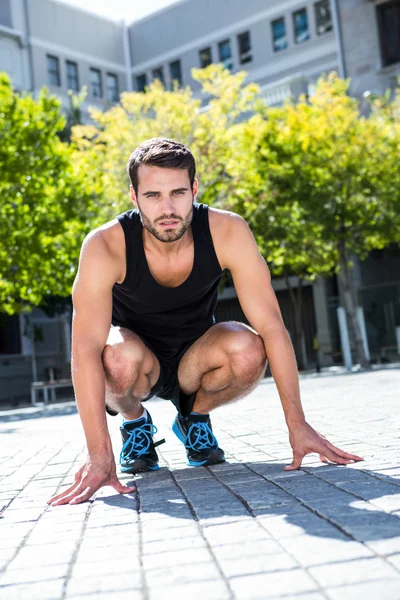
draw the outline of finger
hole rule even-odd
[[[324,453],[327,458],[332,462],[339,464],[345,465],[353,462],[349,459],[343,458],[334,452],[327,448],[326,452]]]
[[[292,470],[296,470],[300,468],[304,455],[303,453],[295,453],[291,464],[284,467],[284,470],[288,471]]]
[[[86,466],[87,465],[83,465],[78,471],[75,475],[74,479],[76,483],[80,479]]]
[[[344,451],[339,448],[336,447],[332,444],[328,442],[328,447],[337,454],[342,457],[345,458],[356,461],[362,461],[365,459],[361,457],[360,456],[351,454]]]
[[[128,493],[136,491],[136,486],[134,485],[130,486],[124,485],[120,482],[116,476],[114,477],[113,477],[109,484],[112,487],[118,492],[122,494]]]
[[[96,490],[90,487],[86,487],[81,493],[70,500],[69,503],[70,505],[82,503],[90,499],[90,498]]]
[[[53,497],[47,501],[47,504],[52,504],[57,501],[65,495],[71,492],[77,487],[77,483],[72,484],[70,487],[59,494]]]
[[[81,493],[83,488],[82,484],[78,484],[71,492],[65,494],[60,498],[51,503],[51,506],[55,506],[68,503],[72,498]]]
[[[320,461],[326,463],[328,463],[329,462],[327,458],[324,455],[320,454],[319,457],[320,457]]]

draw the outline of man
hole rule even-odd
[[[153,436],[157,429],[142,402],[155,395],[172,401],[178,410],[172,429],[185,446],[189,465],[198,466],[222,462],[225,456],[213,433],[209,413],[215,408],[246,396],[256,387],[265,372],[267,357],[281,399],[293,453],[293,463],[285,469],[298,469],[306,453],[319,452],[321,460],[344,464],[363,459],[338,449],[306,423],[301,404],[295,356],[271,283],[268,267],[260,255],[253,236],[245,221],[235,214],[195,203],[198,187],[195,177],[195,160],[189,149],[176,141],[156,138],[146,141],[132,153],[128,165],[131,198],[136,210],[128,211],[90,233],[83,243],[78,273],[73,288],[72,373],[76,398],[87,442],[88,458],[76,475],[73,486],[48,501],[54,505],[84,502],[103,485],[112,485],[120,494],[135,490],[118,482],[105,413],[123,416],[122,433],[121,470],[128,473],[159,468]],[[215,324],[214,314],[218,285],[224,269],[231,271],[241,306],[252,327],[233,322]]]

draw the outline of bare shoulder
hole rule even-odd
[[[216,253],[222,269],[228,268],[231,263],[232,243],[238,248],[243,241],[251,239],[255,242],[253,236],[247,223],[241,216],[234,212],[217,209],[209,207],[209,219],[210,229]]]
[[[123,230],[117,218],[112,220],[94,229],[88,233],[84,241],[84,244],[91,243],[91,244],[102,245],[112,254],[117,255],[121,249],[121,245],[124,249],[125,246]]]
[[[125,245],[124,234],[121,226],[117,219],[112,220],[94,229],[87,234],[82,244],[81,261],[85,256],[85,260],[89,262],[93,265],[100,266],[104,275],[104,269],[112,271],[111,277],[116,277],[116,281],[124,278],[125,258]]]

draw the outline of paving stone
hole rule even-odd
[[[298,564],[290,555],[285,552],[279,552],[277,553],[253,556],[255,555],[246,556],[244,553],[240,558],[232,559],[231,557],[223,559],[220,555],[217,555],[221,569],[226,578],[230,578],[245,575],[265,573],[296,568]]]
[[[304,567],[309,567],[316,565],[354,559],[373,556],[373,552],[360,543],[348,539],[343,536],[336,539],[324,538],[319,538],[314,536],[304,535],[290,538],[284,538],[280,540],[280,544]]]
[[[189,583],[182,585],[164,586],[162,590],[162,597],[169,598],[174,598],[174,600],[188,600],[188,598],[195,600],[204,600],[205,598],[208,600],[231,600],[231,595],[225,582],[221,580],[207,581],[200,583]],[[149,585],[149,600],[160,600],[160,588]]]
[[[142,582],[141,573],[132,571],[130,572],[118,573],[118,576],[112,574],[105,574],[99,573],[93,576],[87,576],[76,578],[72,576],[67,585],[67,597],[73,597],[74,595],[89,594],[94,595],[99,593],[103,594],[107,594],[108,592],[123,591],[129,596],[130,590],[141,590],[142,586]]]
[[[400,536],[396,536],[394,537],[387,537],[386,539],[368,540],[366,541],[366,545],[372,550],[378,554],[384,556],[390,555],[394,553],[400,553]]]
[[[208,581],[217,581],[221,578],[219,570],[214,562],[203,562],[197,566],[196,564],[190,565],[191,566],[175,564],[168,567],[154,569],[148,574],[147,578],[148,586],[152,588],[158,588],[166,586],[182,586],[186,584],[190,584],[197,582],[201,584]]]
[[[137,492],[120,496],[111,487],[100,490],[92,502],[51,508],[45,503],[52,495],[68,488],[86,456],[79,418],[70,404],[50,419],[20,419],[16,410],[14,420],[2,422],[12,433],[0,439],[0,457],[4,457],[0,483],[0,503],[7,504],[0,528],[0,566],[5,569],[0,599],[61,600],[65,588],[65,599],[157,600],[161,597],[240,600],[284,598],[291,600],[370,600],[400,600],[400,545],[400,470],[394,458],[399,455],[398,390],[400,386],[400,370],[393,369],[365,374],[311,377],[302,378],[303,402],[309,422],[341,448],[365,455],[366,461],[344,467],[321,464],[317,455],[306,456],[301,471],[283,471],[284,465],[291,461],[291,450],[276,388],[271,380],[266,380],[246,399],[213,412],[213,427],[229,462],[205,468],[188,468],[183,447],[170,432],[174,410],[171,404],[154,399],[148,403],[154,421],[168,443],[160,447],[160,471],[120,477],[123,482],[136,480]],[[24,435],[33,450],[28,462],[22,452],[10,452],[9,440]],[[120,449],[120,436],[114,420],[108,419],[116,457]]]
[[[398,579],[400,584],[400,574],[384,560],[379,558],[366,558],[364,559],[334,563],[309,568],[309,572],[317,581],[321,586],[328,587],[345,585],[367,581],[381,580]]]
[[[364,600],[399,600],[400,580],[382,580],[378,581],[370,581],[363,583],[359,583],[346,586],[342,586],[325,590],[325,593],[329,600],[360,600],[361,597]]]
[[[187,565],[188,567],[195,564],[200,566],[201,563],[209,563],[212,559],[212,555],[207,548],[196,548],[198,549],[182,550],[143,556],[143,566],[146,572],[164,567],[168,567],[176,565]]]
[[[3,600],[60,600],[62,593],[64,583],[64,579],[56,579],[52,580],[44,580],[35,583],[11,585],[10,586],[0,587],[0,595]]]
[[[234,593],[237,600],[260,600],[268,598],[272,598],[285,595],[293,597],[303,592],[307,592],[318,591],[317,585],[311,577],[306,572],[299,569],[286,570],[270,573],[265,573],[234,578],[230,579],[230,585]]]

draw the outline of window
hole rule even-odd
[[[146,74],[143,74],[136,76],[136,88],[138,92],[144,92],[147,85],[147,76]]]
[[[238,44],[239,58],[240,64],[244,64],[250,62],[251,62],[252,58],[251,49],[250,32],[248,31],[237,36]]]
[[[66,61],[67,75],[67,86],[69,90],[75,91],[79,91],[78,71],[78,67],[76,63],[70,61]]]
[[[309,32],[307,11],[305,8],[300,10],[293,13],[294,35],[295,43],[299,44],[309,40],[310,36]]]
[[[107,73],[107,98],[110,103],[116,103],[120,100],[119,99],[118,78],[117,75],[111,73]]]
[[[56,56],[47,55],[47,64],[48,84],[50,85],[61,86],[60,71],[59,64],[59,60]]]
[[[333,24],[330,4],[330,0],[323,0],[316,3],[315,6],[315,12],[316,26],[317,34],[321,35],[333,30]]]
[[[226,69],[232,70],[233,66],[232,57],[231,46],[230,39],[222,41],[218,44],[219,54],[219,59]]]
[[[153,80],[159,80],[165,87],[164,71],[163,67],[159,67],[154,69],[153,70],[152,74],[153,76]]]
[[[287,49],[288,45],[286,31],[286,27],[284,18],[280,18],[280,19],[273,21],[272,24],[273,46],[274,52],[279,52],[283,50]]]
[[[175,81],[177,81],[179,86],[182,86],[182,84],[181,61],[180,60],[176,60],[176,61],[170,63],[169,67],[170,69],[170,77],[172,86]]]
[[[212,63],[212,56],[211,49],[212,48],[208,47],[203,49],[199,51],[200,63],[200,68],[204,68],[208,66]]]
[[[382,59],[383,66],[387,66],[400,61],[400,0],[391,1],[377,7],[379,29],[381,45]]]
[[[13,28],[11,9],[11,0],[1,0],[0,3],[0,24],[9,28]]]
[[[1,313],[0,314],[0,354],[17,354],[21,353],[19,319],[18,315],[11,316]]]
[[[91,67],[90,72],[90,76],[91,88],[93,97],[97,98],[101,98],[103,96],[102,85],[101,74],[100,70]]]

